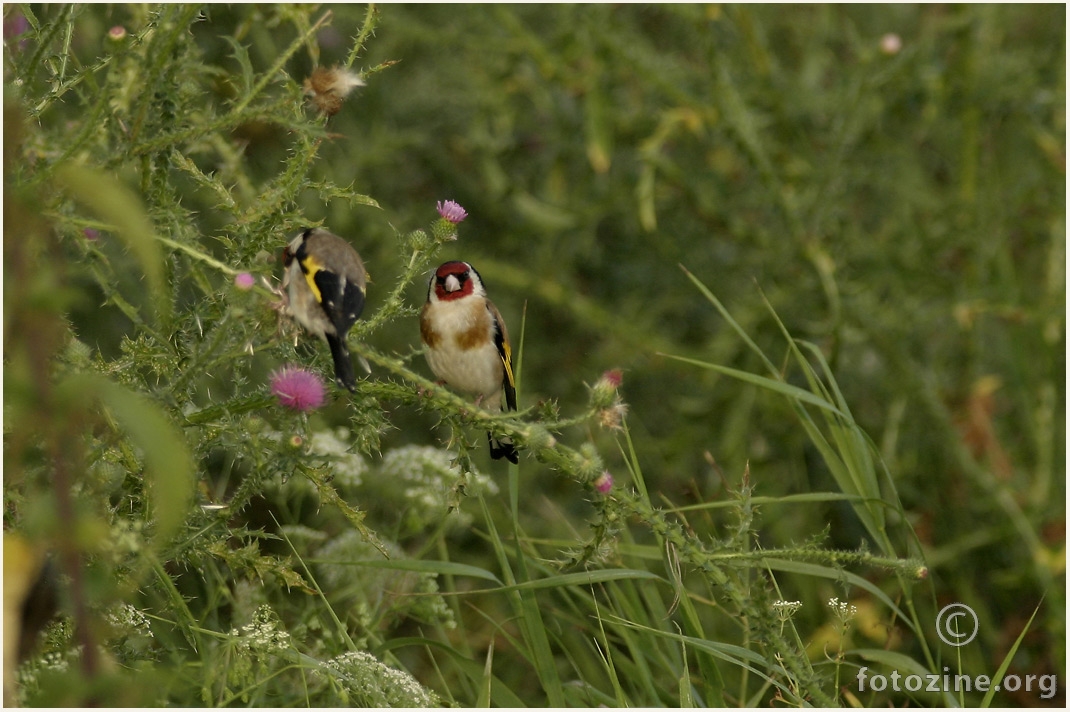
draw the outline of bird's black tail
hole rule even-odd
[[[355,375],[349,352],[344,341],[335,335],[327,334],[326,336],[331,352],[334,363],[335,377],[336,383],[352,392],[355,391]]]
[[[493,459],[501,459],[504,457],[514,464],[518,464],[518,453],[511,439],[507,437],[495,438],[492,434],[488,432],[488,438],[490,449],[490,454]]]
[[[504,457],[514,464],[518,464],[518,453],[511,439],[507,436],[497,438],[488,431],[488,438],[490,449],[490,454],[493,459],[501,459]],[[515,390],[507,378],[504,384],[506,398],[505,411],[516,411],[517,409]]]

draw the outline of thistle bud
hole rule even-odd
[[[618,389],[622,382],[622,373],[620,369],[612,369],[603,373],[601,377],[594,385],[590,387],[592,406],[599,409],[609,407],[616,404],[619,400],[618,395]]]
[[[534,450],[553,448],[557,442],[553,435],[544,427],[537,424],[533,424],[528,427],[524,435],[525,444],[529,449]]]
[[[578,451],[574,453],[572,458],[575,473],[580,481],[592,481],[601,475],[604,469],[602,460],[596,448],[590,443],[584,443],[579,447]]]
[[[613,475],[607,470],[605,470],[594,480],[593,485],[596,490],[602,494],[606,494],[610,492],[614,483]]]

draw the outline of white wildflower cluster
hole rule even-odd
[[[326,430],[318,431],[312,435],[310,446],[311,452],[330,461],[334,477],[332,484],[341,491],[355,488],[360,486],[364,474],[368,471],[368,466],[363,457],[358,453],[350,451],[350,445],[346,438],[347,432],[345,428],[338,428],[334,430]]]
[[[154,636],[149,624],[149,619],[142,611],[127,603],[122,603],[113,607],[106,615],[106,620],[115,628],[127,635],[137,635],[150,637]]]
[[[400,572],[387,569],[373,568],[361,566],[360,562],[382,560],[382,554],[357,531],[351,528],[332,538],[317,550],[315,558],[319,560],[316,566],[318,581],[328,590],[363,590],[378,597],[388,589],[409,588],[411,584],[406,585],[399,579],[415,576],[410,572]],[[384,545],[391,559],[405,558],[404,552],[392,541],[383,541]]]
[[[833,597],[828,600],[827,604],[832,611],[834,615],[843,625],[847,625],[852,618],[857,614],[857,607],[846,602],[841,602],[837,597]]]
[[[383,619],[408,617],[427,622],[433,622],[452,629],[456,624],[453,611],[439,594],[438,584],[434,574],[361,566],[360,561],[382,561],[382,554],[355,530],[349,530],[330,540],[315,552],[317,579],[329,595],[343,598],[351,614],[367,621],[368,626],[381,623]],[[406,559],[406,554],[395,542],[385,541],[384,545],[392,560]]]
[[[793,601],[777,600],[772,604],[772,608],[775,614],[780,621],[785,622],[791,619],[797,611],[801,609],[802,605],[801,601]]]
[[[42,654],[37,658],[22,665],[18,669],[16,676],[16,684],[13,691],[15,695],[14,704],[19,707],[26,706],[28,700],[40,691],[41,685],[39,678],[45,672],[59,673],[66,672],[70,667],[71,660],[77,657],[57,651],[52,651]],[[8,692],[6,683],[5,685],[5,698]]]
[[[41,689],[40,676],[44,673],[64,673],[79,661],[82,648],[78,646],[46,650],[27,660],[17,668],[15,690],[14,706],[25,706]],[[45,643],[46,647],[51,643],[58,644],[65,634],[68,641],[73,628],[66,619],[62,625],[52,624],[49,628],[51,632]]]
[[[145,542],[144,523],[138,520],[133,520],[117,517],[111,524],[106,545],[109,552],[115,557],[124,557],[130,554],[136,554],[140,552]]]
[[[70,666],[70,656],[60,651],[53,651],[44,654],[41,658],[40,663],[40,669],[58,672],[65,672]]]
[[[425,688],[409,673],[387,666],[366,651],[347,652],[326,662],[327,674],[332,674],[353,699],[347,701],[351,705],[374,707],[391,707],[424,708],[440,705],[440,700],[435,693]]]
[[[238,628],[232,629],[228,634],[237,639],[238,647],[244,650],[260,653],[276,653],[287,649],[290,645],[290,636],[287,632],[278,630],[278,618],[269,605],[261,605],[256,610],[250,623]]]
[[[429,446],[405,446],[391,451],[385,455],[379,469],[381,481],[402,483],[402,493],[411,509],[411,517],[423,526],[440,521],[449,514],[451,528],[467,528],[471,523],[471,516],[458,510],[450,515],[450,492],[462,476],[461,470],[452,463],[457,456],[449,451]],[[466,490],[469,494],[484,493],[491,495],[497,494],[498,486],[491,478],[474,470],[467,475]]]

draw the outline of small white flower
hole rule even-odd
[[[802,606],[801,601],[791,601],[777,600],[772,605],[773,610],[779,620],[784,621],[790,620],[794,615]]]
[[[148,618],[142,611],[129,604],[123,603],[118,605],[106,614],[107,621],[115,627],[125,632],[138,634],[149,637],[155,637],[150,627]]]
[[[828,600],[828,604],[834,615],[842,624],[846,625],[857,613],[857,607],[846,602],[841,602],[837,597],[833,597]]]
[[[41,661],[43,669],[61,672],[66,671],[69,667],[69,661],[63,654],[57,651],[47,652],[42,658]]]
[[[284,631],[277,630],[278,621],[275,612],[266,604],[258,607],[254,613],[252,622],[238,629],[232,629],[229,634],[237,640],[238,646],[247,651],[266,653],[280,652],[287,649],[290,645],[290,634]]]

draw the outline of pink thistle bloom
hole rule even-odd
[[[249,272],[243,272],[238,274],[234,278],[234,283],[237,288],[243,291],[248,291],[255,285],[255,278]]]
[[[91,228],[83,228],[83,234],[86,239],[90,241],[95,241],[99,239],[99,231],[95,229]]]
[[[121,40],[126,36],[126,32],[125,28],[121,25],[116,25],[111,28],[108,32],[108,37],[112,40]]]
[[[458,224],[467,217],[467,213],[463,207],[454,201],[450,200],[437,202],[437,210],[440,216],[452,224]]]
[[[293,410],[305,412],[319,408],[324,404],[326,392],[322,380],[312,372],[296,366],[287,366],[271,374],[271,391],[278,399],[282,405]]]
[[[619,388],[622,382],[623,375],[621,369],[615,368],[604,372],[601,379],[609,386],[614,389]]]
[[[607,494],[611,489],[614,483],[613,477],[607,469],[594,482],[594,486],[597,491],[603,494]]]

